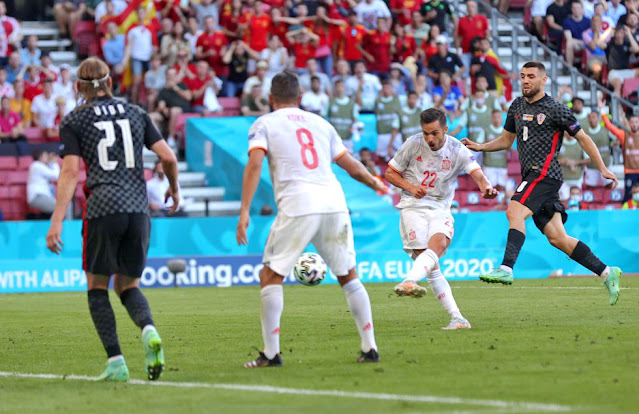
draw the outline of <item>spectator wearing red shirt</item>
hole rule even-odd
[[[336,37],[335,27],[338,29],[346,24],[345,20],[329,18],[327,8],[322,5],[317,8],[313,29],[314,33],[319,36],[319,42],[317,51],[315,57],[323,71],[327,76],[331,76],[333,72],[333,60],[336,49],[331,46],[336,43],[340,36]]]
[[[21,119],[19,114],[10,110],[10,99],[4,95],[0,101],[0,142],[5,143],[26,142],[26,138],[24,137],[23,130],[21,123]]]
[[[389,7],[391,11],[396,17],[396,21],[405,26],[410,24],[412,20],[412,13],[415,11],[419,11],[420,5],[421,7],[422,0],[390,0]]]
[[[477,14],[478,6],[475,0],[468,0],[466,4],[467,10],[467,15],[459,19],[455,34],[455,45],[458,51],[461,46],[462,53],[460,57],[466,69],[464,76],[468,76],[468,70],[474,52],[471,48],[471,43],[474,38],[490,38],[490,31],[488,21],[485,15]]]
[[[367,32],[365,28],[358,23],[357,13],[353,10],[349,10],[348,15],[348,24],[342,27],[341,44],[341,57],[349,62],[352,70],[355,62],[362,60],[364,51],[362,44]]]
[[[215,21],[212,16],[207,16],[204,21],[205,25],[205,31],[198,39],[196,43],[196,58],[199,60],[206,60],[211,67],[224,79],[227,75],[227,68],[223,63],[222,58],[226,51],[228,40],[224,32],[216,30]]]
[[[292,47],[295,58],[294,71],[299,75],[307,73],[307,61],[315,56],[319,39],[320,38],[305,27],[300,29],[288,32],[287,37]]]
[[[391,59],[391,40],[392,36],[389,30],[386,18],[377,18],[377,30],[371,30],[364,39],[364,56],[368,62],[369,72],[379,77],[386,77],[390,69]]]
[[[23,98],[31,102],[35,96],[43,93],[43,89],[42,85],[45,80],[51,81],[55,81],[55,75],[44,68],[34,65],[30,65],[25,67],[26,70],[24,74],[24,85],[25,89]],[[18,78],[22,78],[22,75],[18,75]]]
[[[247,29],[245,36],[245,43],[247,43],[251,49],[259,53],[260,52],[267,47],[268,34],[271,30],[272,21],[270,15],[264,13],[264,4],[259,0],[257,0],[254,5],[255,14],[248,18],[245,25]]]
[[[177,61],[172,68],[175,69],[178,83],[183,81],[182,80],[187,77],[194,77],[196,72],[196,68],[194,64],[189,63],[190,56],[189,49],[183,48],[179,48],[177,55]]]
[[[215,74],[211,73],[211,69],[208,63],[203,60],[199,60],[196,65],[196,76],[191,78],[185,78],[183,82],[191,92],[191,107],[194,112],[200,113],[208,117],[211,113],[204,107],[204,98],[207,87],[212,87],[216,95],[219,93],[218,86],[215,81]]]
[[[399,23],[395,23],[394,28],[393,35],[391,38],[391,49],[393,56],[393,61],[403,63],[407,58],[412,56],[416,57],[418,62],[421,60],[418,56],[418,51],[415,39],[411,34],[406,34],[403,26]]]
[[[174,23],[179,21],[183,22],[187,20],[184,15],[184,12],[180,6],[180,0],[154,0],[154,4],[156,9],[161,15],[162,19],[163,18],[169,17]]]
[[[220,23],[225,34],[230,41],[234,40],[241,39],[243,35],[242,30],[240,30],[240,21],[242,17],[242,9],[243,7],[242,0],[232,0],[230,4],[225,2],[221,12]]]
[[[270,12],[272,21],[271,31],[270,32],[272,36],[277,36],[282,44],[286,49],[290,48],[286,34],[289,29],[289,25],[282,14],[281,9],[276,8],[272,8]]]

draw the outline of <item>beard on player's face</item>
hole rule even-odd
[[[527,98],[529,98],[533,97],[539,93],[540,91],[540,87],[538,86],[528,85],[525,87],[529,89],[526,89],[522,84],[522,95]]]

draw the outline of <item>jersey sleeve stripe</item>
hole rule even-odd
[[[477,171],[481,171],[481,167],[478,167],[473,169],[467,174],[471,175],[475,172]]]
[[[524,204],[530,194],[539,181],[540,181],[546,176],[556,150],[557,145],[560,134],[560,132],[556,132],[553,136],[553,141],[551,149],[549,153],[546,158],[544,165],[540,174],[531,184],[526,191],[522,197],[520,201],[521,204]]]
[[[333,159],[333,162],[335,162],[342,158],[344,156],[348,153],[348,150],[345,150],[342,152]]]
[[[268,150],[264,147],[258,146],[256,146],[249,149],[248,151],[249,155],[251,151],[256,150],[262,150],[267,154],[268,154]]]
[[[403,171],[399,171],[398,169],[394,167],[389,163],[388,165],[391,169],[399,174],[403,174]]]

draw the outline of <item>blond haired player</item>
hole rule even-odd
[[[458,174],[463,171],[471,175],[478,186],[484,198],[495,198],[498,194],[483,173],[471,152],[458,140],[447,134],[446,115],[438,109],[429,109],[421,113],[420,120],[422,132],[407,139],[389,164],[385,177],[392,184],[403,190],[401,200],[397,207],[401,210],[400,229],[404,249],[415,261],[406,279],[394,288],[395,293],[400,296],[422,297],[427,290],[416,283],[426,277],[429,285],[442,306],[451,315],[451,323],[442,329],[449,330],[471,328],[470,323],[462,315],[458,308],[449,285],[439,268],[439,258],[444,255],[453,237],[454,231],[454,220],[450,212],[450,207],[454,197],[454,187]]]
[[[288,275],[307,245],[311,242],[337,277],[356,323],[361,339],[361,354],[357,362],[378,362],[379,358],[375,341],[370,301],[366,289],[357,276],[352,227],[343,191],[331,168],[332,161],[336,163],[354,178],[376,191],[387,191],[385,185],[369,173],[364,166],[348,153],[334,127],[318,115],[299,109],[301,95],[298,77],[291,72],[283,72],[273,77],[269,99],[274,111],[257,119],[249,130],[249,159],[244,172],[241,209],[237,232],[237,242],[246,245],[250,206],[258,184],[263,161],[267,156],[278,212],[267,242],[263,258],[264,268],[260,274],[261,294],[261,315],[264,349],[255,360],[245,363],[246,368],[281,366],[280,345],[280,319],[283,309],[283,278]]]

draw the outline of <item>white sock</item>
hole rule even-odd
[[[503,265],[500,265],[500,268],[508,273],[513,273],[513,269],[511,267]]]
[[[142,335],[143,335],[149,330],[155,330],[157,329],[153,326],[155,325],[148,324],[147,326],[146,324],[142,330]]]
[[[404,281],[408,281],[417,283],[425,277],[435,268],[438,263],[439,257],[433,250],[428,249],[423,252],[416,258],[412,267]]]
[[[434,295],[439,301],[442,306],[449,314],[451,318],[462,317],[453,295],[449,284],[439,269],[435,269],[429,274],[427,278],[428,283]]]
[[[372,349],[378,350],[375,340],[370,300],[366,289],[359,279],[355,279],[342,286],[349,308],[357,326],[361,339],[361,350],[366,353]]]
[[[264,344],[264,353],[267,358],[272,359],[280,352],[280,320],[283,310],[283,290],[282,285],[275,284],[266,286],[262,288],[260,293],[261,305],[261,318],[262,332]]]
[[[607,265],[606,267],[602,273],[601,273],[600,277],[604,278],[604,281],[609,276],[610,272],[610,269]]]
[[[120,355],[113,356],[108,358],[108,362],[113,362],[119,360],[124,360],[124,358],[122,354],[118,354]]]

